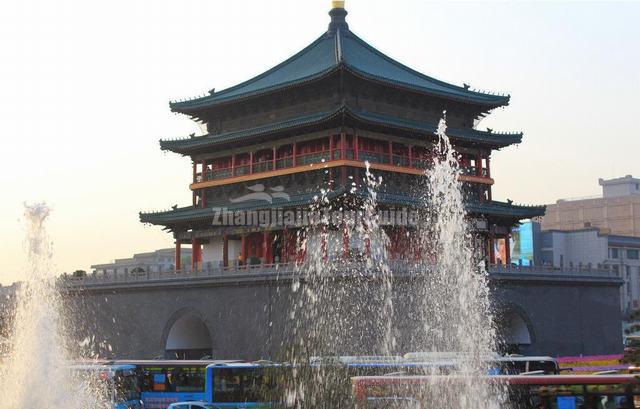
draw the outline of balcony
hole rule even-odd
[[[198,163],[194,165],[194,183],[191,189],[196,189],[236,182],[240,180],[265,178],[282,174],[302,172],[315,165],[326,167],[347,166],[364,167],[364,162],[369,162],[374,169],[414,174],[419,174],[431,166],[432,160],[425,148],[416,148],[386,141],[377,141],[377,145],[369,140],[366,145],[372,149],[364,149],[364,143],[358,144],[358,139],[340,140],[326,138],[310,149],[302,143],[297,143],[260,150],[258,155],[251,152],[239,153],[226,157]],[[488,159],[483,160],[477,157],[474,159],[461,161],[461,179],[477,183],[493,184],[489,176]],[[475,164],[480,164],[480,169]]]

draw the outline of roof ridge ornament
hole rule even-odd
[[[348,30],[348,25],[346,22],[346,17],[348,13],[345,8],[345,0],[332,0],[332,8],[329,13],[331,20],[328,31],[331,33],[334,33],[339,30],[342,29]]]

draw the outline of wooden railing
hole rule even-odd
[[[304,166],[341,160],[367,161],[371,163],[390,165],[402,168],[425,169],[431,167],[432,159],[412,155],[383,152],[349,148],[346,145],[331,149],[323,150],[310,153],[297,154],[293,156],[279,157],[249,164],[245,163],[241,165],[217,169],[208,169],[203,172],[195,173],[194,183],[231,178],[235,177],[267,172],[275,170],[291,168],[297,166]],[[461,174],[471,176],[488,177],[489,173],[487,167],[479,170],[474,166],[468,165],[461,168]]]

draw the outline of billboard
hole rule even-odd
[[[513,227],[511,237],[511,262],[517,264],[525,266],[530,266],[534,259],[533,225],[532,221],[522,222],[521,226]]]

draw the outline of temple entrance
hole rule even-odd
[[[168,334],[165,349],[165,355],[170,359],[200,359],[206,356],[211,356],[212,352],[212,339],[208,329],[202,320],[194,314],[186,314],[177,320],[172,326]]]
[[[498,334],[502,342],[500,346],[501,352],[504,353],[519,354],[525,352],[528,347],[532,344],[532,338],[528,324],[523,315],[514,309],[508,309],[500,316],[497,322]]]

